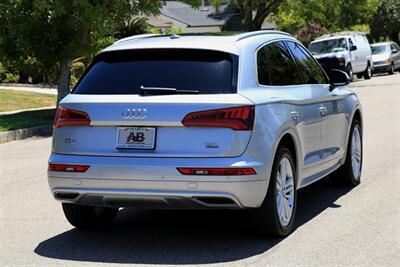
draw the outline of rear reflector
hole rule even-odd
[[[64,126],[90,125],[90,119],[87,113],[81,111],[63,108],[64,107],[58,107],[55,118],[53,124],[53,128],[58,128]]]
[[[229,175],[227,176],[234,175],[252,175],[256,174],[256,171],[252,168],[180,168],[182,167],[176,169],[182,174],[185,175]]]
[[[86,172],[89,168],[89,166],[85,165],[78,165],[60,164],[51,164],[51,162],[48,166],[48,171],[68,172]]]
[[[255,112],[254,106],[243,106],[237,107],[194,112],[187,114],[181,123],[185,126],[212,127],[225,127],[230,128],[234,130],[242,130],[244,131],[253,129],[253,127]]]

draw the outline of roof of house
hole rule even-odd
[[[156,17],[152,16],[154,17],[149,17],[147,18],[147,22],[151,27],[158,28],[167,28],[173,26],[173,23],[169,21],[166,21],[159,17]]]
[[[220,11],[220,15],[215,15],[215,8],[212,6],[203,6],[197,9],[194,8],[187,4],[181,2],[173,1],[167,1],[165,5],[161,8],[161,14],[186,24],[191,27],[212,26],[224,26],[228,14],[233,14],[237,12],[233,10],[226,5],[221,6]]]

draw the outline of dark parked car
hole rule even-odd
[[[388,72],[389,74],[393,74],[396,70],[400,71],[400,48],[398,44],[394,42],[384,42],[380,43],[376,43],[371,45],[373,65],[374,67],[374,73]]]

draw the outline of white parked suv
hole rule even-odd
[[[321,67],[302,44],[288,34],[274,31],[260,31],[226,36],[191,35],[187,36],[145,35],[121,40],[98,54],[73,91],[60,102],[54,123],[53,146],[48,168],[48,180],[53,196],[62,202],[65,215],[70,223],[79,228],[91,228],[111,223],[121,207],[145,208],[228,209],[249,209],[256,219],[254,224],[260,232],[276,236],[287,236],[293,228],[298,190],[332,173],[335,181],[351,186],[359,185],[362,168],[362,117],[361,106],[355,93],[343,87],[349,82],[348,75],[341,71],[332,71],[330,80]]]
[[[352,81],[353,75],[356,74],[358,78],[370,79],[372,75],[373,69],[371,48],[365,33],[359,32],[342,32],[340,33],[329,34],[318,38],[309,45],[309,50],[328,74],[333,69],[337,69],[345,71],[350,77]]]

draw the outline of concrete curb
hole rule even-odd
[[[54,89],[58,89],[57,88],[56,86],[52,86],[45,84],[30,84],[12,83],[0,83],[0,87],[21,87],[38,88]]]
[[[4,143],[9,141],[26,139],[35,136],[49,136],[52,134],[53,130],[52,125],[41,125],[43,126],[38,126],[29,128],[19,129],[11,131],[4,132],[0,132],[0,143]]]
[[[56,109],[56,106],[49,106],[47,107],[36,108],[24,109],[20,110],[8,111],[0,112],[0,116],[7,115],[13,115],[19,113],[32,111],[36,111],[49,110]]]

